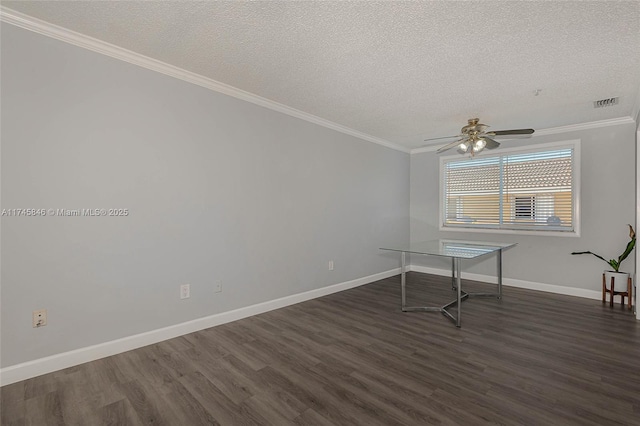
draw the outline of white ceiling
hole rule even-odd
[[[640,1],[615,2],[553,1],[519,2],[492,1],[470,2],[437,1],[421,2],[89,2],[26,2],[2,1],[3,6],[187,70],[389,142],[411,148],[425,145],[423,138],[456,135],[468,118],[477,116],[494,130],[528,127],[540,129],[634,116],[640,105]],[[593,100],[620,96],[619,105],[594,110]]]

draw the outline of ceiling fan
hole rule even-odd
[[[459,138],[459,139],[441,147],[437,150],[437,154],[458,146],[458,152],[462,154],[469,153],[473,156],[484,149],[495,149],[501,144],[492,138],[497,137],[515,135],[529,135],[534,133],[534,129],[518,129],[493,131],[487,132],[488,126],[479,122],[478,118],[468,119],[468,124],[461,129],[460,135],[438,138],[426,139],[425,141],[437,140],[442,139]]]

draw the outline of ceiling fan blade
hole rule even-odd
[[[460,142],[464,140],[465,139],[460,139],[455,141],[441,147],[435,152],[440,153],[452,148],[460,144]]]
[[[514,129],[512,130],[501,130],[488,132],[491,136],[512,135],[517,135],[530,134],[534,133],[534,129]]]
[[[450,136],[444,137],[432,138],[426,139],[423,141],[429,141],[445,139],[456,138],[462,136],[460,135],[454,135],[456,136]]]
[[[486,143],[485,148],[488,149],[494,149],[500,146],[500,143],[486,136],[483,136],[482,139],[484,139]]]

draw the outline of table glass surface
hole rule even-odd
[[[514,246],[518,243],[505,243],[442,239],[419,242],[413,242],[405,246],[402,245],[394,246],[381,247],[382,250],[440,256],[469,259],[478,257]]]

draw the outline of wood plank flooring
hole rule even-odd
[[[3,387],[1,391],[1,425],[368,425],[640,425],[640,322],[618,304],[612,309],[598,301],[505,287],[505,299],[473,298],[463,303],[461,330],[439,313],[401,313],[399,275],[357,288],[231,323]],[[454,298],[449,279],[418,273],[408,274],[408,302],[440,305]],[[464,281],[465,290],[492,291],[487,284]]]

